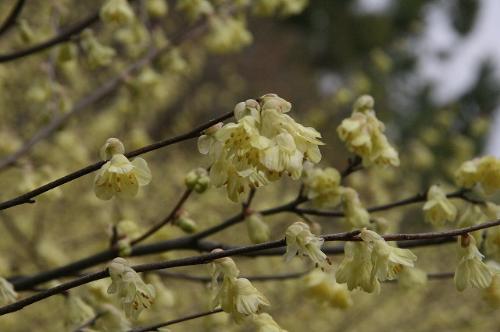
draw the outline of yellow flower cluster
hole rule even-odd
[[[205,44],[208,49],[209,50],[215,53],[225,53],[236,52],[240,50],[251,43],[253,39],[252,34],[247,29],[244,17],[239,18],[229,17],[221,17],[213,16],[210,20],[210,32],[205,38]]]
[[[308,292],[310,294],[320,302],[335,308],[345,309],[353,305],[353,301],[351,295],[346,285],[337,283],[334,276],[329,273],[318,270],[315,270],[304,277],[304,282]]]
[[[145,283],[141,278],[129,265],[125,259],[119,257],[116,258],[109,264],[108,269],[112,282],[108,289],[108,294],[117,294],[117,297],[121,300],[123,308],[127,316],[136,319],[143,309],[150,308],[155,297],[155,290],[153,286]]]
[[[215,291],[215,296],[213,302],[213,307],[221,306],[223,310],[231,315],[235,322],[241,322],[248,317],[254,317],[260,310],[262,306],[269,306],[270,304],[266,297],[255,288],[248,279],[239,277],[239,271],[232,259],[228,257],[217,259],[211,263],[212,285]],[[222,249],[216,249],[212,252],[220,252]],[[219,278],[222,278],[222,283],[219,285]]]
[[[486,157],[478,158],[464,162],[458,169],[455,174],[455,178],[457,185],[466,188],[471,188],[477,184],[479,184],[486,194],[491,195],[500,188],[500,159],[498,159],[493,156],[484,156]]]
[[[484,256],[478,250],[474,237],[467,235],[459,238],[458,241],[458,248],[459,262],[455,272],[454,279],[457,290],[462,291],[468,287],[485,288],[491,284],[493,275],[490,269],[482,260]]]
[[[103,21],[107,23],[112,23],[120,25],[130,23],[135,19],[135,15],[127,0],[107,0],[102,6],[100,12],[100,16]]]
[[[305,194],[308,199],[312,201],[313,205],[320,207],[335,207],[340,203],[342,191],[340,184],[341,177],[339,172],[334,168],[329,167],[324,169],[308,167],[304,171],[305,176],[303,181],[305,186]]]
[[[378,234],[369,230],[363,229],[360,234],[360,238],[364,241],[360,243],[349,242],[345,244],[345,256],[336,272],[337,282],[346,283],[350,290],[360,288],[369,293],[379,290],[380,286],[379,281],[392,280],[396,277],[403,267],[408,267],[412,268],[417,258],[410,250],[397,248],[390,245]]]
[[[285,235],[286,241],[286,245],[285,261],[289,261],[294,257],[298,255],[309,257],[312,262],[318,267],[325,269],[329,267],[330,263],[326,255],[320,250],[325,240],[312,234],[308,225],[302,222],[296,222],[288,227]]]
[[[343,120],[337,129],[337,132],[340,138],[346,145],[348,150],[360,156],[364,166],[374,165],[384,165],[399,166],[400,163],[398,153],[389,143],[384,133],[385,127],[383,123],[377,119],[374,109],[374,101],[371,96],[365,95],[357,99],[354,105],[352,115],[348,118]]]
[[[453,204],[446,196],[443,190],[437,185],[433,185],[429,190],[427,194],[427,200],[423,207],[424,214],[425,216],[425,220],[430,223],[437,227],[442,226],[447,221],[451,222],[455,220],[457,215],[457,209]]]
[[[198,140],[199,151],[204,154],[208,154],[213,164],[210,170],[211,181],[215,187],[226,186],[228,197],[235,202],[240,202],[250,189],[266,185],[270,182],[278,180],[282,175],[287,174],[294,179],[299,179],[303,170],[303,164],[306,159],[314,163],[320,162],[321,156],[318,146],[324,144],[319,140],[321,136],[314,128],[302,126],[285,113],[291,109],[291,104],[274,94],[267,94],[256,100],[251,99],[236,105],[234,112],[237,123],[219,124],[209,129]]]

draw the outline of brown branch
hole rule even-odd
[[[186,321],[206,316],[222,312],[224,311],[221,309],[216,309],[214,310],[208,311],[191,315],[176,319],[172,320],[162,323],[149,326],[140,328],[136,328],[128,331],[129,332],[139,332],[158,331],[159,328],[167,326]]]
[[[88,174],[98,170],[107,161],[100,161],[48,183],[29,192],[12,199],[0,203],[0,210],[11,208],[11,207],[27,203],[32,202],[34,197]],[[204,130],[219,122],[223,121],[233,116],[233,112],[229,112],[217,117],[217,118],[195,128],[187,133],[157,142],[152,144],[127,153],[124,155],[128,158],[134,157],[158,149],[187,140],[198,137]]]
[[[167,217],[166,217],[160,222],[153,226],[143,234],[130,242],[131,246],[138,244],[152,235],[165,225],[171,222],[176,216],[184,204],[192,193],[192,189],[186,189],[181,197],[175,206],[171,211]]]
[[[190,29],[181,31],[178,35],[172,37],[171,43],[165,47],[158,49],[153,49],[142,59],[128,67],[116,77],[113,78],[103,84],[87,96],[82,99],[68,112],[53,119],[49,124],[38,131],[14,153],[4,159],[0,160],[0,171],[16,163],[17,160],[29,152],[37,143],[50,136],[73,116],[86,109],[91,105],[103,99],[114,91],[132,75],[152,61],[153,61],[167,50],[174,46],[177,46],[184,41],[196,35],[202,30],[206,28],[207,24],[205,21],[202,21]]]
[[[184,266],[200,265],[208,263],[219,258],[241,255],[258,251],[269,249],[278,248],[286,246],[286,240],[280,240],[215,252],[173,260],[132,266],[133,269],[138,272],[145,272]],[[108,270],[106,269],[90,274],[84,276],[49,289],[0,308],[0,315],[18,311],[27,306],[40,301],[46,298],[62,293],[71,289],[109,276]],[[500,225],[500,220],[496,220],[489,222],[480,224],[473,226],[448,231],[408,234],[394,234],[384,235],[383,238],[388,241],[429,240],[445,238],[452,238],[456,236],[463,235],[475,231]],[[359,230],[320,236],[326,241],[361,241],[359,234]]]
[[[247,276],[243,277],[254,282],[279,281],[284,280],[300,278],[311,271],[302,271],[300,272],[278,274],[263,275]],[[168,271],[158,271],[157,274],[164,278],[173,279],[203,283],[209,282],[213,279],[209,276],[200,276],[183,273],[172,272]]]
[[[386,204],[370,207],[366,210],[371,213],[383,211],[403,206],[412,204],[425,202],[427,199],[427,193],[420,193],[413,196],[394,202]],[[314,209],[296,208],[294,212],[310,215],[329,217],[344,217],[345,215],[342,211],[326,211]],[[459,189],[459,190],[449,193],[446,196],[449,198],[456,198],[464,200],[471,202],[472,198],[469,198],[465,195],[468,190],[464,189]],[[474,200],[475,205],[484,203],[479,201]]]

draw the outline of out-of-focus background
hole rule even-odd
[[[386,125],[389,139],[400,153],[401,168],[359,171],[349,178],[349,185],[358,190],[366,207],[414,195],[436,183],[453,190],[453,173],[462,162],[486,153],[500,156],[500,2],[495,0],[404,0],[312,0],[303,12],[288,17],[249,15],[247,24],[254,41],[237,52],[220,54],[203,47],[203,35],[180,43],[176,57],[170,53],[157,59],[104,98],[70,117],[59,130],[38,144],[14,164],[0,171],[0,201],[4,201],[98,160],[99,147],[110,137],[120,137],[128,151],[180,133],[234,108],[235,103],[273,91],[294,104],[290,114],[304,125],[316,127],[324,137],[322,166],[345,167],[350,156],[337,137],[336,129],[341,120],[350,115],[352,104],[359,95],[372,94],[378,116]],[[194,140],[144,155],[152,170],[154,180],[134,201],[100,201],[93,195],[91,174],[38,197],[36,204],[21,205],[0,214],[0,275],[6,277],[48,270],[107,248],[111,226],[122,220],[133,220],[142,231],[165,216],[183,189],[183,177],[191,168],[208,166],[208,159],[198,153]],[[0,63],[0,160],[16,152],[27,141],[57,118],[71,111],[83,98],[147,54],[150,44],[187,30],[192,24],[176,9],[176,1],[168,1],[170,13],[156,17],[150,15],[143,0],[132,3],[137,15],[148,24],[117,28],[97,24],[92,28],[100,42],[115,49],[116,55],[111,64],[97,68],[90,66],[80,46],[70,63],[59,64],[60,47],[11,62]],[[271,300],[270,314],[289,331],[496,331],[500,320],[497,309],[485,301],[480,290],[456,291],[452,279],[430,280],[425,288],[406,290],[394,283],[384,284],[380,294],[353,293],[354,306],[342,310],[320,302],[308,293],[301,279],[255,283]],[[26,3],[17,26],[0,38],[0,54],[6,54],[44,40],[100,7],[102,1],[50,1]],[[162,321],[208,309],[210,293],[204,284],[164,278],[165,296],[150,312],[143,314],[138,325]],[[64,331],[65,298],[59,295],[0,319],[0,331]],[[229,201],[222,190],[214,189],[187,202],[186,208],[202,229],[221,222],[241,207]],[[418,267],[429,272],[453,272],[456,262],[453,244],[417,249]],[[387,232],[430,230],[424,222],[420,204],[376,215],[386,219]],[[243,275],[270,274],[304,270],[300,261],[285,264],[281,258],[236,258]],[[262,209],[286,202],[294,197],[300,184],[285,179],[257,192],[253,208]],[[171,331],[253,331],[252,324],[235,325],[222,314],[173,326]],[[244,225],[238,225],[212,238],[234,245],[249,243]],[[298,218],[290,214],[268,218],[275,239],[281,238],[286,227]],[[135,263],[182,257],[197,253],[185,251],[129,259]],[[317,217],[324,233],[345,230],[337,221]],[[167,226],[151,242],[182,236],[181,230]],[[0,23],[6,17],[16,0],[0,0]],[[205,267],[189,267],[178,271],[207,276]],[[91,287],[82,287],[75,292],[86,298]],[[212,1],[216,7],[225,1]],[[332,257],[337,264],[342,256]]]

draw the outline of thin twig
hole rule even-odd
[[[8,209],[12,207],[30,202],[35,197],[50,190],[88,174],[97,170],[107,161],[100,161],[69,174],[17,197],[0,203],[0,210]],[[127,153],[124,155],[128,158],[134,157],[158,149],[187,140],[197,137],[206,129],[217,123],[225,120],[233,116],[233,112],[229,112],[217,117],[217,118],[195,128],[187,133],[157,142]]]
[[[243,277],[249,280],[255,282],[278,281],[292,279],[296,279],[301,277],[305,275],[311,271],[303,271],[299,272],[288,273],[278,274],[263,275],[247,276]],[[175,279],[202,283],[206,283],[211,281],[213,279],[209,276],[200,276],[183,273],[172,272],[168,271],[158,271],[157,274],[163,277],[170,279]]]
[[[22,10],[26,1],[24,0],[18,0],[17,2],[3,23],[0,27],[0,36],[7,32],[7,31],[15,25],[16,21]]]
[[[139,332],[158,331],[159,328],[167,326],[186,321],[206,316],[222,312],[224,311],[221,309],[216,309],[214,310],[208,311],[200,313],[194,314],[180,318],[172,320],[162,323],[149,326],[140,328],[136,328],[128,331],[129,332]]]

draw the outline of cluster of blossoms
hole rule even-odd
[[[214,308],[220,305],[225,312],[230,314],[234,321],[241,322],[248,317],[255,317],[259,312],[262,306],[269,306],[270,304],[266,297],[255,288],[248,279],[239,277],[240,272],[231,258],[224,257],[214,260],[211,264],[212,285],[215,292],[213,303]],[[212,252],[220,252],[222,249],[216,249]],[[218,283],[221,277],[223,283]]]
[[[383,123],[377,119],[374,109],[374,101],[371,96],[365,95],[358,98],[354,105],[352,114],[350,118],[344,119],[337,129],[338,134],[341,140],[345,142],[348,150],[360,156],[364,166],[375,165],[384,165],[399,166],[400,163],[398,153],[389,143],[384,133],[385,127]]]
[[[305,196],[316,206],[321,207],[335,207],[341,204],[347,224],[356,229],[368,226],[370,219],[370,215],[361,202],[358,194],[354,189],[347,187],[340,186],[341,177],[339,172],[335,169],[330,167],[324,169],[309,167],[309,164],[304,173]]]
[[[203,154],[208,154],[213,164],[210,170],[210,177],[214,187],[226,186],[229,199],[235,202],[240,202],[250,189],[266,185],[270,182],[278,180],[282,175],[287,174],[294,179],[299,179],[302,173],[304,160],[308,160],[314,163],[319,163],[321,156],[318,146],[324,144],[319,140],[321,136],[314,128],[302,126],[286,114],[292,108],[290,103],[274,94],[267,94],[256,100],[251,99],[236,105],[234,112],[237,123],[219,124],[208,129],[198,140],[199,151]]]
[[[97,197],[104,200],[109,200],[114,196],[127,198],[136,196],[138,192],[139,186],[146,186],[151,180],[151,173],[145,160],[141,158],[135,158],[131,163],[124,155],[124,146],[117,138],[109,138],[101,150],[101,159],[108,160],[98,171],[94,181],[94,191]]]
[[[380,290],[380,281],[391,280],[395,279],[404,267],[413,268],[417,258],[410,250],[397,248],[390,245],[378,234],[369,230],[363,229],[360,234],[361,242],[349,242],[344,245],[345,256],[338,268],[336,272],[336,278],[339,283],[347,283],[349,290],[360,288],[369,293]]]
[[[334,276],[329,273],[318,270],[314,270],[307,275],[304,279],[305,285],[309,294],[315,298],[320,302],[335,308],[345,309],[353,305],[353,301],[351,295],[346,285],[337,283]]]
[[[478,250],[474,237],[468,235],[462,236],[458,239],[459,262],[456,268],[454,280],[457,290],[462,291],[469,287],[482,288],[486,288],[491,284],[492,280],[493,274],[487,265],[481,260],[485,257]]]
[[[486,157],[478,158],[464,162],[455,173],[455,178],[457,185],[466,188],[471,188],[476,185],[480,185],[484,192],[488,195],[492,194],[500,188],[500,160],[492,156],[484,156]]]
[[[236,52],[240,50],[251,43],[253,39],[252,34],[247,29],[244,17],[237,18],[228,16],[223,17],[214,16],[210,18],[210,31],[204,40],[206,45],[209,50],[215,53],[223,53]]]
[[[324,270],[328,269],[330,264],[331,264],[327,256],[320,250],[324,242],[324,239],[312,234],[308,225],[303,222],[296,222],[287,228],[285,236],[286,246],[285,261],[289,261],[294,257],[298,255],[307,257],[318,267]]]
[[[427,194],[427,200],[423,207],[424,215],[426,221],[432,224],[437,227],[442,226],[446,221],[452,222],[456,219],[457,213],[457,208],[453,204],[447,197],[443,190],[437,185],[433,185],[429,190]]]
[[[253,12],[258,15],[269,16],[274,14],[278,12],[279,14],[284,16],[297,14],[303,11],[308,4],[309,0],[256,0],[253,5]]]
[[[198,193],[202,193],[206,191],[210,184],[210,179],[208,175],[208,171],[203,168],[198,168],[191,171],[186,175],[184,180],[186,185],[189,189],[193,190]]]
[[[112,282],[108,289],[108,294],[115,294],[120,299],[123,308],[127,317],[134,319],[137,319],[142,310],[151,307],[152,304],[155,297],[155,290],[153,286],[145,283],[137,273],[129,265],[125,259],[119,257],[116,258],[109,264],[108,269]]]
[[[87,29],[81,33],[81,48],[85,51],[87,58],[88,64],[92,67],[97,67],[106,66],[110,64],[116,54],[115,50],[112,48],[104,45],[99,42],[91,30]]]
[[[135,19],[135,15],[127,0],[107,0],[102,6],[100,12],[100,16],[103,21],[107,23],[119,24],[120,25],[131,23]]]

